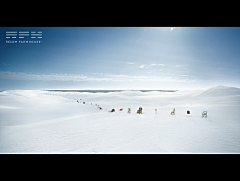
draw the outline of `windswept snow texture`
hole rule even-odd
[[[240,89],[230,87],[218,86],[207,90],[167,92],[148,92],[128,91],[104,93],[93,93],[38,91],[4,91],[0,92],[0,153],[240,153]],[[143,107],[143,114],[135,114],[139,107]],[[202,111],[207,111],[207,118],[202,118]],[[106,112],[113,108],[117,111],[114,113]],[[128,108],[131,108],[131,114],[127,114]],[[95,104],[97,104],[103,108],[101,111]],[[175,115],[170,114],[175,107]],[[185,114],[187,110],[190,110],[190,115]],[[77,99],[81,102],[77,104]],[[123,107],[123,111],[118,110]],[[157,114],[154,112],[157,108]],[[84,100],[86,104],[82,103]]]

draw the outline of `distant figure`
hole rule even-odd
[[[207,111],[203,111],[202,113],[202,117],[205,117],[203,116],[207,117]]]
[[[155,109],[155,113],[157,114],[157,109]]]
[[[107,111],[110,112],[115,112],[115,109],[110,110],[112,111]]]
[[[189,109],[187,112],[188,116],[190,113]]]
[[[175,107],[171,113],[171,115],[175,115]]]
[[[137,110],[137,113],[141,114],[140,113],[142,114],[142,107],[139,107],[139,110]]]
[[[128,113],[131,113],[131,109],[129,107],[128,109]]]
[[[100,106],[99,109],[102,109]]]
[[[122,111],[124,109],[122,108],[118,111]]]

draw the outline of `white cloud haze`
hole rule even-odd
[[[89,81],[112,81],[116,82],[123,81],[154,81],[165,82],[163,81],[172,82],[196,82],[200,80],[189,80],[183,79],[176,77],[167,77],[147,76],[138,76],[118,75],[109,74],[97,73],[91,73],[97,75],[97,77],[90,76],[79,74],[36,74],[19,72],[1,71],[0,72],[0,79],[24,80],[30,80],[51,81],[70,81],[74,82]],[[184,76],[188,76],[186,75],[181,75]],[[171,74],[169,75],[173,75],[175,74]]]
[[[177,65],[174,67],[182,67],[184,65]]]

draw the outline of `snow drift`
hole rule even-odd
[[[214,87],[204,91],[199,94],[198,96],[212,97],[221,96],[233,96],[240,95],[240,89],[238,88],[233,87],[221,86],[216,86],[218,87]]]

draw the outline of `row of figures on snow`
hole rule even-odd
[[[137,113],[141,114],[140,113],[142,114],[142,107],[139,107],[139,110],[137,110]],[[98,107],[96,108],[99,108],[100,110],[103,108],[96,104],[94,105]],[[115,109],[114,108],[108,111],[109,112],[115,112]],[[128,109],[128,113],[131,113],[131,109],[129,107]],[[123,111],[123,108],[122,108],[120,109],[119,110],[119,111]],[[80,102],[77,100],[78,103],[82,103]],[[86,104],[84,101],[83,104]],[[80,100],[82,100],[81,98]],[[92,103],[91,104],[92,106]],[[106,109],[106,111],[107,111],[107,110]]]
[[[97,107],[97,108],[102,109],[99,105],[95,104]],[[83,102],[83,104],[86,104],[86,102]],[[80,102],[77,100],[78,103],[82,103]],[[81,98],[80,101],[82,100]],[[92,103],[91,104],[92,106]]]
[[[142,114],[142,107],[139,107],[138,111],[137,109],[137,114]],[[202,117],[205,117],[206,119],[207,115],[207,111],[203,111],[202,113]],[[99,106],[100,105],[95,104],[95,106],[101,110],[103,108]],[[175,115],[175,107],[172,112],[171,110],[171,115]],[[114,108],[108,111],[109,112],[115,112],[115,109]],[[131,108],[128,108],[128,112],[126,113],[131,113]],[[187,111],[187,115],[190,115],[190,111],[188,109]],[[155,113],[157,114],[160,113],[156,110],[158,109],[155,109]],[[120,109],[119,110],[119,111],[123,111],[123,108],[122,108]],[[77,102],[79,103],[78,99]],[[82,103],[85,104],[85,102]],[[92,106],[92,103],[91,104]]]
[[[207,111],[203,111],[202,113],[202,117],[207,117]],[[171,115],[175,115],[175,107],[171,113]],[[188,109],[187,111],[187,115],[190,115],[190,111]],[[155,109],[155,113],[157,110],[158,109]]]
[[[203,111],[202,113],[202,117],[207,117],[207,111]],[[142,107],[139,107],[139,109],[137,111],[138,114],[142,114]],[[175,115],[175,107],[171,113],[171,115]],[[131,109],[129,108],[128,107],[128,112],[126,113],[131,113]],[[187,115],[190,115],[190,111],[188,109],[187,111]],[[111,109],[113,110],[107,111],[110,112],[115,112],[115,109]],[[156,110],[155,108],[155,113],[158,114],[157,108]],[[118,110],[120,111],[124,110],[122,109]]]
[[[137,111],[138,114],[142,114],[142,107],[139,107],[139,109]],[[108,111],[109,112],[115,112],[115,111],[114,107],[113,109]],[[128,112],[126,113],[131,113],[131,108],[128,108]],[[120,109],[119,110],[119,111],[123,111],[123,108],[122,108]]]

